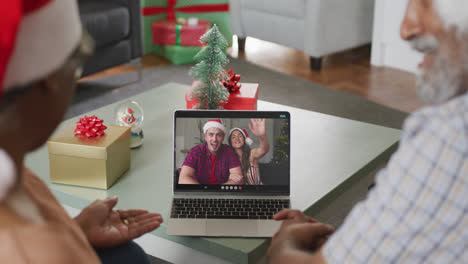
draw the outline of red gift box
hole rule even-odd
[[[241,87],[239,91],[231,93],[227,102],[220,105],[226,110],[257,110],[257,105],[259,85],[258,83],[241,83]],[[191,86],[189,90],[186,94],[185,97],[187,109],[191,109],[195,108],[199,102],[199,100],[192,98],[191,95],[193,88],[198,81],[194,81]]]
[[[152,23],[152,28],[153,44],[170,45],[193,46],[200,46],[204,45],[200,42],[200,38],[209,28],[211,23],[207,20],[199,20],[197,25],[179,24],[175,21],[165,20],[159,20]]]

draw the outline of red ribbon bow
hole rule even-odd
[[[85,115],[84,117],[79,120],[80,121],[76,122],[77,125],[75,131],[75,135],[83,135],[89,138],[93,137],[97,137],[101,136],[105,134],[104,130],[108,128],[103,124],[103,120],[98,118],[94,115],[89,117]]]
[[[179,7],[175,7],[177,3],[177,0],[167,0],[167,7],[142,7],[142,15],[144,16],[155,15],[167,12],[166,19],[172,21],[176,20],[175,12],[194,13],[219,12],[229,12],[229,3],[221,4],[206,4],[189,6]]]
[[[228,76],[228,79],[224,81],[223,82],[224,87],[226,87],[230,93],[238,92],[241,87],[241,84],[237,82],[239,82],[240,81],[241,75],[237,74],[234,74],[233,70],[231,69],[227,72]]]

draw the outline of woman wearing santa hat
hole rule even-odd
[[[81,26],[76,0],[1,0],[0,5],[0,215],[0,263],[45,263],[49,264],[62,263],[132,263],[149,264],[148,256],[131,240],[158,227],[163,220],[159,214],[150,213],[145,210],[113,210],[118,200],[115,196],[104,200],[97,200],[88,206],[75,218],[70,217],[39,177],[24,167],[24,159],[26,155],[44,144],[62,120],[73,95],[76,80],[80,77],[84,61],[93,51],[93,42]]]
[[[241,167],[244,178],[244,184],[249,185],[260,185],[262,184],[259,167],[259,161],[269,150],[269,144],[266,136],[265,119],[251,119],[251,123],[249,123],[249,128],[252,133],[259,138],[260,146],[252,149],[249,147],[253,144],[253,140],[249,136],[245,129],[237,127],[231,129],[229,135],[229,144],[235,151],[241,162]]]

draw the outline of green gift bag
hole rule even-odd
[[[150,53],[154,53],[162,56],[166,49],[160,45],[153,44],[152,39],[152,33],[151,26],[153,22],[162,19],[174,20],[180,18],[184,18],[195,17],[199,19],[211,21],[212,24],[216,24],[223,35],[231,46],[232,42],[232,36],[229,11],[229,0],[141,0],[143,20],[143,42],[144,54]],[[169,52],[170,54],[173,48],[169,48]]]

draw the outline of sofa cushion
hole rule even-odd
[[[241,17],[246,36],[250,36],[264,40],[267,40],[272,42],[301,50],[304,50],[304,35],[305,29],[303,20],[291,17],[283,16],[262,12],[255,10],[244,10]]]
[[[299,18],[303,18],[305,11],[305,0],[281,0],[277,1],[265,0],[242,0],[241,5],[241,9],[248,10],[253,10],[283,16]]]
[[[111,1],[81,0],[79,2],[80,15],[83,26],[87,29],[89,33],[94,39],[96,43],[96,48],[110,45],[126,38],[129,34],[130,16],[127,7]]]
[[[130,40],[125,40],[119,42],[115,44],[111,44],[105,48],[101,49],[86,61],[86,64],[84,69],[83,76],[85,76],[91,73],[97,72],[113,66],[125,63],[132,59],[131,54],[131,47]]]

